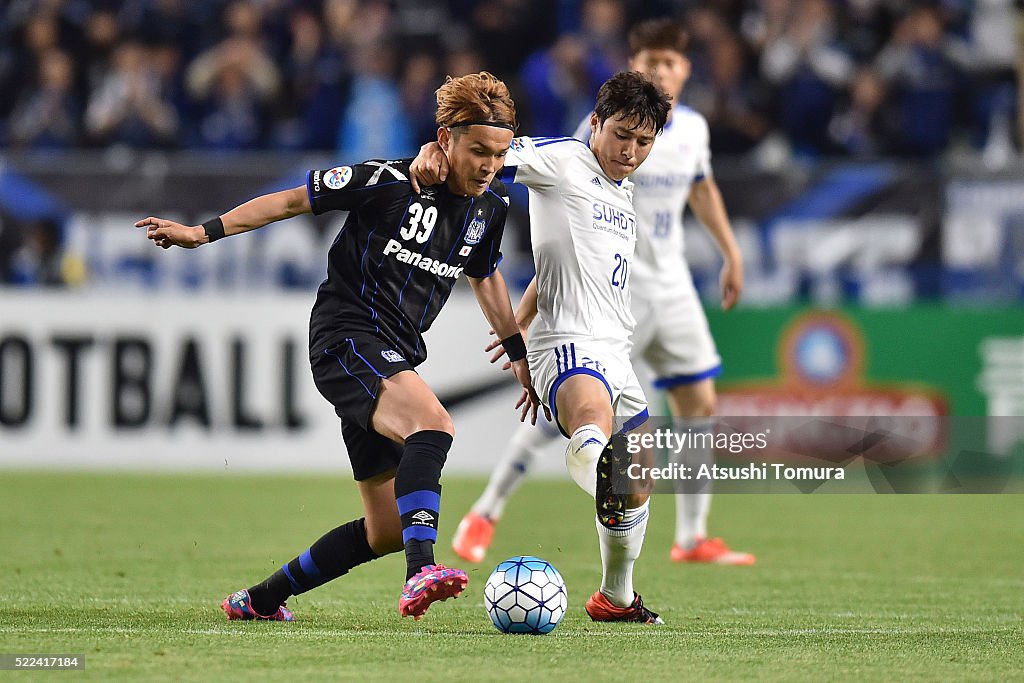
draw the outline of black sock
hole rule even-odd
[[[262,582],[249,588],[250,602],[251,606],[256,613],[263,616],[272,616],[278,608],[292,593],[289,581],[283,570],[279,569]]]
[[[341,576],[354,567],[379,557],[368,544],[364,517],[338,527],[322,536],[306,551],[283,566],[264,581],[249,589],[252,607],[260,615],[269,616],[290,596],[302,593]]]
[[[434,564],[433,547],[436,541],[441,489],[440,482],[441,471],[452,443],[452,436],[444,431],[424,430],[406,437],[405,448],[395,476],[395,496],[403,527],[403,542],[405,546],[407,563],[407,579],[418,573],[423,566]]]
[[[407,580],[419,572],[422,567],[433,564],[435,562],[433,553],[434,541],[411,539],[404,544],[407,563]]]

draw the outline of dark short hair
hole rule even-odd
[[[689,36],[685,28],[673,19],[662,18],[648,20],[637,23],[629,31],[628,38],[630,53],[634,56],[643,50],[648,49],[656,50],[661,49],[672,50],[686,57],[689,41]]]
[[[618,73],[606,81],[600,88],[594,110],[601,124],[611,117],[620,117],[627,121],[634,120],[633,129],[646,125],[653,125],[656,133],[660,133],[665,126],[670,108],[670,98],[645,76],[637,72],[626,71]]]

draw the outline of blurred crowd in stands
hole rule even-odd
[[[408,153],[434,134],[434,91],[445,76],[488,69],[512,84],[522,118],[521,131],[534,135],[569,134],[589,110],[600,83],[627,63],[625,33],[632,21],[653,16],[675,16],[690,29],[693,70],[683,101],[708,117],[714,153],[745,154],[774,141],[799,156],[934,158],[952,147],[971,149],[1014,148],[1018,135],[1018,8],[1013,0],[707,0],[163,0],[5,0],[0,8],[0,144],[7,149],[131,148],[219,150],[342,150],[349,158],[390,157]]]

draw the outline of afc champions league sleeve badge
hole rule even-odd
[[[324,184],[329,188],[335,190],[341,189],[348,184],[353,175],[352,168],[348,166],[335,167],[325,172],[323,178]]]

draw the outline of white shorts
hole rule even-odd
[[[721,374],[721,360],[712,337],[704,310],[688,272],[685,272],[672,290],[672,295],[654,300],[638,296],[635,288],[632,293],[632,311],[637,322],[633,337],[633,360],[641,359],[649,365],[654,376],[654,388],[664,389],[683,384],[691,384]]]
[[[601,380],[607,388],[615,418],[615,432],[627,432],[643,424],[649,416],[646,397],[625,352],[616,352],[599,345],[584,347],[573,342],[567,342],[554,348],[529,352],[527,357],[534,385],[542,401],[551,411],[556,425],[564,436],[570,437],[558,422],[555,396],[560,385],[568,378],[580,374],[588,374]]]

